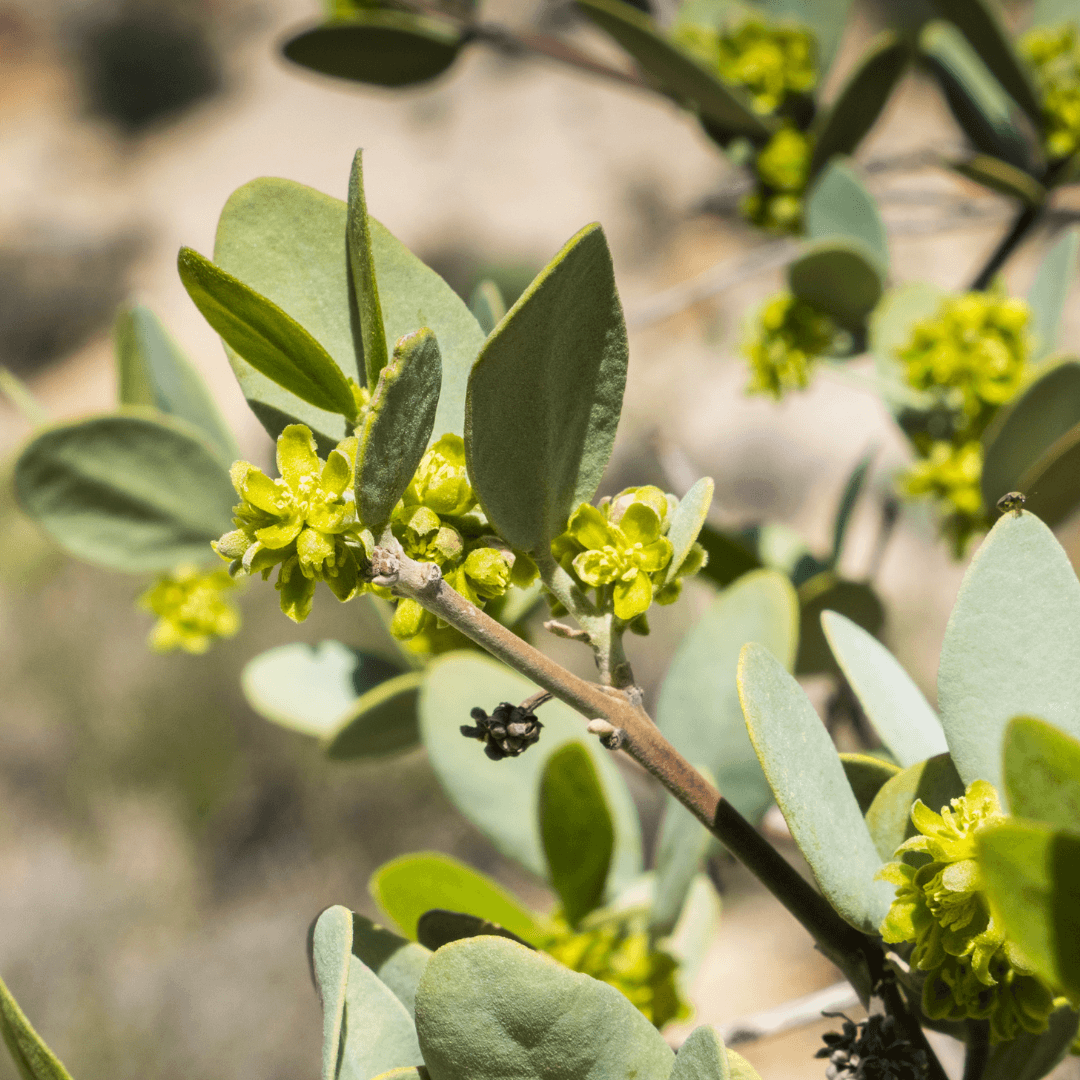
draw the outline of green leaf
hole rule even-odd
[[[519,703],[537,692],[535,685],[494,661],[481,656],[459,653],[440,658],[427,668],[420,700],[421,729],[429,760],[449,798],[471,823],[483,831],[498,849],[543,879],[547,872],[537,815],[541,777],[549,755],[570,741],[584,742],[597,769],[615,828],[615,846],[607,888],[615,894],[641,873],[641,837],[637,813],[626,785],[609,752],[585,732],[585,719],[564,704],[553,699],[537,711],[543,726],[539,742],[519,757],[496,762],[487,758],[478,742],[461,737],[459,729],[476,705],[490,711],[502,701]],[[492,919],[514,929],[504,920]],[[460,911],[453,905],[438,905]]]
[[[827,900],[844,919],[863,932],[875,934],[893,899],[894,887],[875,878],[882,864],[830,736],[801,688],[780,662],[762,645],[753,643],[744,647],[739,665],[738,686],[749,733],[763,769],[790,830]]]
[[[773,20],[780,22],[801,22],[811,29],[816,40],[820,75],[819,86],[824,81],[846,28],[851,0],[757,0],[755,6],[760,7]]]
[[[115,345],[120,405],[147,405],[187,421],[202,431],[206,438],[217,447],[226,466],[240,457],[240,452],[209,391],[199,374],[155,315],[147,308],[139,306],[121,312],[116,322]]]
[[[1080,423],[1056,440],[1021,476],[1018,489],[1028,495],[1027,508],[1051,527],[1056,527],[1072,515],[1080,501]]]
[[[380,866],[369,880],[369,891],[381,909],[409,939],[415,940],[419,918],[428,910],[439,908],[475,915],[496,923],[530,942],[537,940],[539,929],[533,915],[493,880],[453,858],[435,853],[420,853],[401,856]]]
[[[883,272],[890,265],[887,235],[875,201],[865,187],[849,160],[845,158],[833,158],[818,176],[806,198],[805,211],[805,225],[807,236],[812,240],[822,240],[838,237],[854,238],[874,253]]]
[[[16,494],[24,511],[70,554],[91,563],[131,572],[164,571],[186,562],[219,562],[208,544],[232,528],[232,506],[236,499],[229,476],[218,455],[188,423],[161,415],[142,415],[132,410],[43,429],[23,450],[15,466]]]
[[[800,609],[799,647],[795,667],[796,673],[804,675],[837,671],[837,666],[822,627],[822,618],[826,611],[837,611],[873,636],[880,632],[886,618],[882,603],[870,583],[842,580],[834,571],[826,570],[811,577],[799,586],[798,593]]]
[[[910,45],[895,31],[884,31],[871,43],[829,109],[816,123],[816,135],[809,175],[815,176],[830,163],[834,155],[851,155],[878,118],[896,86],[906,71],[911,57]]]
[[[1033,819],[1058,828],[1080,832],[1080,742],[1042,721],[1029,717],[1013,718],[1006,729],[1004,744],[1004,764],[1005,788],[1011,813],[1016,816]]]
[[[0,1032],[22,1080],[70,1080],[70,1075],[34,1029],[5,984],[0,979]]]
[[[1028,294],[1028,301],[1032,309],[1032,323],[1031,330],[1036,342],[1032,355],[1034,361],[1053,351],[1057,341],[1061,317],[1076,276],[1077,258],[1080,247],[1080,231],[1074,226],[1066,230],[1042,260]]]
[[[1033,124],[1040,128],[1043,122],[1041,102],[1026,65],[1014,50],[1010,35],[993,9],[989,0],[933,0],[934,5],[943,17],[955,24],[996,79],[1017,104],[1025,111]]]
[[[334,1080],[337,1074],[352,950],[353,923],[351,911],[341,906],[333,906],[322,912],[315,924],[312,936],[312,968],[323,1008],[322,1080]]]
[[[1055,26],[1062,23],[1071,22],[1080,25],[1080,11],[1075,0],[1034,0],[1028,11],[1028,23],[1029,27],[1046,26]]]
[[[649,910],[649,929],[654,938],[666,938],[674,932],[710,843],[710,835],[694,815],[670,795],[666,801],[656,846],[656,874],[653,900]]]
[[[830,569],[835,569],[842,553],[845,536],[850,519],[863,488],[869,470],[877,449],[871,449],[858,462],[850,475],[844,488],[834,521],[832,550],[828,561]]]
[[[664,580],[670,582],[674,579],[697,539],[705,522],[713,498],[714,483],[711,478],[705,477],[698,480],[682,498],[673,515],[667,535],[674,551]]]
[[[883,860],[892,859],[897,848],[917,831],[911,819],[911,809],[917,799],[936,812],[964,794],[965,786],[947,753],[943,753],[908,767],[886,782],[878,792],[866,813],[866,821],[877,850]]]
[[[549,871],[549,881],[560,899],[566,920],[573,926],[602,902],[614,845],[614,828],[596,769],[583,743],[569,742],[548,756],[540,781],[539,794],[540,830]]]
[[[900,767],[881,758],[859,753],[841,753],[840,758],[844,771],[861,811],[865,815],[876,796],[886,782],[901,771]]]
[[[725,1045],[715,1030],[706,1024],[694,1029],[679,1048],[669,1080],[730,1080],[730,1070]]]
[[[1039,1080],[1047,1075],[1064,1059],[1077,1035],[1079,1017],[1076,1011],[1068,1007],[1061,1007],[1051,1015],[1048,1030],[1038,1035],[1022,1032],[1015,1038],[991,1048],[989,1057],[982,1075],[982,1080]]]
[[[355,13],[347,22],[332,22],[297,35],[285,44],[283,54],[293,62],[322,74],[358,82],[390,87],[399,87],[424,82],[440,75],[454,62],[463,43],[460,31],[449,21],[389,10],[369,10]]]
[[[386,680],[364,693],[338,722],[337,728],[326,740],[326,753],[330,759],[340,761],[383,756],[405,752],[417,746],[420,740],[418,713],[419,692],[423,677],[421,672],[407,672]]]
[[[312,646],[298,642],[271,649],[255,657],[245,665],[241,675],[241,688],[250,707],[265,719],[301,733],[318,737],[328,737],[338,729],[342,718],[355,704],[359,696],[400,673],[400,668],[376,656],[356,651],[336,641],[327,640]]]
[[[760,559],[752,550],[739,540],[710,526],[706,522],[697,538],[708,554],[708,560],[701,573],[720,587],[726,587],[743,575],[762,566]]]
[[[323,346],[281,308],[190,248],[182,248],[178,260],[180,278],[192,300],[212,327],[235,352],[262,374],[302,400],[322,410],[338,413],[351,420],[356,414],[356,404],[346,378]]]
[[[416,987],[431,954],[429,950],[418,944],[404,939],[361,915],[353,913],[352,951],[404,1005],[411,1018],[414,1014]]]
[[[952,757],[965,784],[982,777],[1002,789],[1002,744],[1006,723],[1016,715],[1038,716],[1075,737],[1080,736],[1080,584],[1066,554],[1048,528],[1030,513],[1008,513],[1000,519],[976,553],[964,577],[942,644],[938,681],[939,709]]]
[[[503,937],[533,948],[531,944],[500,925],[480,917],[442,909],[431,909],[420,916],[417,925],[418,941],[429,950],[434,951],[453,941],[480,936],[494,936]]]
[[[919,48],[930,63],[955,118],[977,149],[1027,172],[1033,172],[1032,148],[1014,120],[1014,101],[958,29],[945,21],[931,21],[924,26],[919,37]]]
[[[1042,206],[1048,194],[1042,184],[1022,169],[988,154],[976,154],[964,160],[950,163],[950,167],[957,173],[1005,196],[1017,199],[1026,206],[1035,207]]]
[[[353,333],[353,311],[346,245],[347,204],[287,179],[261,178],[239,188],[228,200],[219,221],[214,256],[216,263],[282,308],[320,342],[346,376],[363,382],[362,345]],[[426,325],[437,336],[443,363],[442,393],[435,423],[435,433],[463,432],[466,379],[485,335],[454,290],[369,215],[368,222],[380,295],[385,341],[392,342]],[[290,422],[305,422],[319,437],[324,452],[347,435],[343,417],[314,408],[272,383],[226,347],[230,362],[252,409],[274,439]]]
[[[747,642],[759,641],[790,666],[796,650],[798,608],[793,588],[784,576],[770,569],[746,574],[713,601],[698,622],[683,639],[671,663],[660,692],[656,713],[658,727],[686,760],[709,771],[723,795],[749,820],[756,823],[773,799],[748,736],[736,685],[740,651]]]
[[[376,530],[388,521],[414,475],[431,437],[441,388],[441,359],[438,344],[433,333],[425,327],[399,340],[395,346],[392,359],[381,371],[376,388],[357,432],[359,440],[356,471],[356,509],[361,522]]]
[[[899,764],[905,768],[948,750],[941,722],[919,688],[887,649],[872,635],[846,617],[833,611],[825,611],[821,617],[822,628],[838,664],[879,737]]]
[[[617,41],[664,91],[680,102],[696,108],[704,121],[725,140],[741,136],[764,143],[776,128],[775,120],[758,115],[738,88],[729,86],[662,35],[649,17],[621,0],[578,0],[577,6],[595,23]]]
[[[499,287],[493,280],[485,279],[480,282],[473,291],[469,304],[470,310],[485,333],[490,334],[506,313],[506,304]]]
[[[976,835],[980,872],[995,915],[999,916],[1009,938],[1017,944],[1039,975],[1075,998],[1080,997],[1080,906],[1075,902],[1080,893],[1080,835],[1059,831],[1043,823],[1012,820],[981,828]]]
[[[371,234],[363,183],[362,150],[358,149],[354,157],[348,191],[346,238],[352,287],[366,376],[366,386],[374,387],[389,358],[380,304]]]
[[[788,281],[791,290],[795,295],[835,318],[845,328],[856,330],[860,328],[881,297],[883,290],[883,275],[876,265],[877,257],[873,251],[858,241],[850,238],[818,241],[806,245],[802,254],[788,265]]]
[[[984,457],[981,485],[984,505],[992,508],[1001,496],[1011,491],[1020,490],[1025,477],[1058,441],[1080,424],[1080,361],[1068,360],[1051,367],[1001,410],[983,435]]]
[[[667,1080],[675,1056],[650,1022],[615,988],[568,969],[547,956],[502,938],[478,937],[452,943],[432,955],[417,992],[416,1028],[432,1080],[502,1080],[511,1077],[551,1080],[609,1080],[636,1077],[640,1080]]]
[[[628,356],[625,326],[606,240],[599,225],[591,225],[577,233],[531,284],[483,346],[469,380],[466,408],[465,441],[469,474],[487,516],[505,539],[518,548],[546,555],[549,542],[564,530],[569,516],[579,503],[592,500],[609,458],[622,405]]]

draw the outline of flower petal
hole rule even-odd
[[[619,524],[629,544],[639,543],[649,545],[657,541],[661,534],[661,520],[653,508],[643,502],[633,502],[626,509]]]
[[[319,486],[324,495],[330,499],[341,498],[347,489],[352,486],[354,468],[346,454],[342,453],[340,447],[331,452],[322,470]]]
[[[617,618],[625,621],[629,621],[647,611],[652,601],[652,584],[647,574],[639,571],[631,581],[617,581],[614,590],[614,611]]]
[[[282,565],[276,586],[280,594],[280,605],[282,612],[295,622],[299,623],[304,621],[310,613],[316,586],[315,580],[307,577],[301,572],[297,563],[293,558]]]
[[[255,534],[257,538],[265,547],[278,549],[286,547],[298,536],[303,526],[303,519],[296,514],[282,522],[257,530]]]
[[[242,498],[264,512],[277,516],[282,515],[284,507],[288,505],[288,493],[255,466],[245,461],[236,461],[230,469],[230,475],[235,489]]]
[[[325,561],[333,558],[335,550],[334,539],[312,528],[305,528],[299,534],[296,541],[297,551],[301,567],[305,572],[309,569],[320,569]]]
[[[316,443],[309,428],[299,423],[286,426],[277,440],[277,461],[278,469],[282,477],[293,491],[298,491],[300,482],[304,477],[319,476],[320,464],[316,451]]]
[[[601,549],[606,546],[616,546],[621,536],[608,522],[601,511],[587,503],[582,503],[572,514],[569,520],[567,531],[579,544],[588,549]]]

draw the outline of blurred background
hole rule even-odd
[[[716,523],[786,522],[823,552],[844,479],[868,448],[877,448],[871,486],[856,514],[844,568],[859,577],[871,567],[881,507],[906,447],[877,397],[852,378],[826,377],[780,404],[745,396],[746,371],[737,351],[743,319],[781,283],[780,269],[748,270],[746,254],[768,242],[736,218],[741,179],[692,120],[664,101],[550,63],[469,50],[442,80],[398,93],[351,87],[288,65],[278,53],[285,35],[322,17],[315,0],[0,0],[0,361],[25,379],[57,419],[108,408],[114,399],[111,327],[119,303],[134,299],[155,309],[216,391],[248,457],[267,463],[272,447],[238,393],[218,340],[187,298],[174,269],[181,243],[210,254],[218,212],[234,188],[259,174],[289,177],[344,198],[351,156],[362,145],[369,210],[464,295],[490,275],[513,297],[577,229],[599,219],[608,234],[631,333],[631,370],[620,437],[603,492],[649,481],[681,494],[698,475],[716,478]],[[365,881],[379,862],[412,849],[445,850],[500,878],[538,907],[552,902],[454,813],[419,751],[384,763],[332,764],[313,743],[256,718],[238,690],[242,664],[272,644],[333,638],[392,654],[370,609],[321,602],[302,628],[279,615],[274,590],[252,587],[243,600],[245,631],[202,658],[151,655],[144,643],[151,618],[132,607],[141,582],[74,563],[53,549],[13,508],[8,464],[0,496],[0,973],[77,1080],[196,1080],[316,1078],[322,1025],[303,950],[307,925],[323,906],[339,902],[374,916]],[[912,72],[858,156],[890,227],[895,281],[927,278],[952,289],[967,281],[1007,226],[1010,204],[931,166],[925,152],[957,146],[962,139],[930,82]],[[722,927],[694,988],[699,1020],[722,1024],[832,983],[837,976],[800,928],[735,865],[721,864]],[[962,575],[924,510],[906,505],[875,577],[888,611],[884,637],[933,701],[939,641]],[[654,610],[652,637],[629,643],[651,702],[678,639],[711,597],[705,586],[690,586],[681,604]],[[488,0],[485,13],[514,27],[559,30],[602,57],[617,54],[564,3]],[[765,1079],[824,1075],[812,1056],[829,1021],[744,1048]],[[837,72],[883,24],[883,11],[865,0],[856,3]],[[1025,291],[1046,242],[1039,233],[1008,266],[1011,289]],[[30,427],[0,399],[0,450],[8,463]],[[648,833],[654,832],[660,801],[650,782],[630,773]],[[558,657],[587,674],[585,650],[553,641]],[[1067,307],[1062,339],[1080,342],[1080,312]],[[1075,552],[1080,534],[1066,526],[1061,539]],[[828,687],[820,680],[808,688],[823,703]],[[0,1079],[17,1075],[4,1055]]]

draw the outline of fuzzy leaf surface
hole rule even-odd
[[[352,951],[394,994],[405,1007],[410,1016],[414,1016],[416,987],[431,954],[429,950],[415,942],[404,939],[360,914],[352,913],[353,926],[352,939]]]
[[[674,551],[664,580],[673,581],[697,539],[705,522],[713,498],[714,484],[712,478],[704,477],[697,481],[682,498],[673,515],[667,535]]]
[[[1005,790],[1010,811],[1015,816],[1036,820],[1055,827],[1080,833],[1080,742],[1042,721],[1031,717],[1019,717],[1012,720],[1006,730],[1004,745]]]
[[[353,295],[367,386],[374,387],[389,357],[380,304],[371,234],[371,225],[367,210],[363,181],[362,150],[356,150],[350,175],[347,208],[346,239]]]

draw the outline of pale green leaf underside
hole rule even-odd
[[[665,580],[672,581],[692,548],[706,520],[713,496],[714,482],[710,477],[703,477],[696,482],[682,498],[673,515],[668,533],[668,538],[672,546],[673,552]]]
[[[1059,327],[1065,304],[1076,276],[1077,258],[1080,247],[1080,230],[1073,227],[1066,230],[1042,260],[1028,294],[1028,301],[1032,310],[1030,330],[1035,341],[1031,359],[1037,360],[1054,350],[1057,340]]]
[[[889,250],[885,228],[875,201],[866,189],[848,158],[837,157],[827,164],[806,198],[805,219],[807,236],[813,240],[823,240],[832,237],[852,237],[866,245],[875,255],[882,269],[887,269],[889,264]]]
[[[404,939],[361,915],[353,913],[352,951],[395,995],[405,1007],[410,1016],[414,1016],[416,987],[432,952],[417,943]]]
[[[318,918],[312,936],[312,965],[323,1009],[322,1080],[332,1080],[336,1077],[344,1016],[352,947],[353,927],[352,914],[345,907],[335,906],[325,910]]]
[[[730,1071],[725,1045],[714,1029],[706,1025],[702,1025],[693,1030],[679,1049],[669,1080],[730,1080]]]

